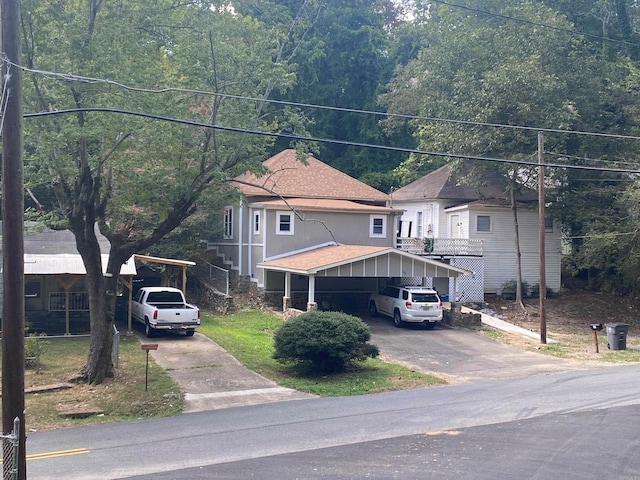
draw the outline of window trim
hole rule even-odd
[[[261,212],[259,211],[254,211],[253,214],[253,234],[258,236],[261,232]]]
[[[276,211],[276,235],[294,235],[295,218],[293,212],[289,211]],[[281,220],[283,216],[288,216],[290,220],[289,220],[288,224],[291,228],[288,230],[284,230],[281,228],[283,224]]]
[[[375,215],[371,214],[370,217],[370,227],[369,234],[370,238],[386,238],[387,232],[387,217],[383,215]],[[376,226],[375,224],[376,220],[382,220],[382,224],[380,225],[381,229],[381,233],[375,233]]]
[[[476,233],[492,233],[492,230],[493,224],[491,215],[476,215],[476,220],[475,225]],[[482,218],[487,218],[489,223],[488,224],[488,229],[486,230],[482,229],[484,230],[479,229],[479,220],[482,216]]]
[[[223,214],[223,239],[233,239],[233,232],[234,224],[233,226],[234,214],[234,206],[225,206]]]

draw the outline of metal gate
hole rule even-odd
[[[2,458],[3,480],[14,480],[18,478],[19,445],[20,420],[17,416],[14,421],[13,431],[9,434],[4,434],[0,435],[0,439],[2,440]]]

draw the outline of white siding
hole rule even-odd
[[[411,222],[411,237],[416,237],[418,230],[417,226],[418,218],[418,212],[422,212],[423,224],[423,236],[438,237],[440,231],[447,231],[441,229],[438,223],[439,217],[439,205],[435,202],[394,202],[392,207],[405,210],[401,218],[403,224],[401,235],[405,237],[409,236],[408,234],[409,222]],[[431,231],[428,230],[431,225]]]
[[[473,229],[470,238],[483,239],[485,264],[485,293],[499,293],[502,284],[516,278],[516,258],[515,235],[512,212],[509,208],[476,208],[470,211],[470,220]],[[523,280],[531,285],[539,283],[538,250],[538,215],[537,211],[518,209],[518,220],[520,237],[521,263]],[[545,275],[547,286],[556,292],[560,287],[560,239],[559,228],[556,227],[553,233],[547,232],[545,236]],[[491,233],[475,232],[475,219],[477,215],[491,215]]]

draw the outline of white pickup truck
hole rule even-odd
[[[193,336],[196,326],[200,326],[200,313],[199,308],[186,302],[183,292],[177,288],[165,287],[143,287],[137,293],[132,303],[132,319],[145,324],[145,333],[147,337],[152,337],[156,330],[184,331],[187,336]]]

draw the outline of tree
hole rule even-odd
[[[608,88],[601,61],[578,36],[572,33],[573,26],[562,16],[536,2],[499,2],[490,8],[495,15],[481,13],[487,9],[482,2],[473,2],[469,5],[476,10],[462,10],[447,6],[434,8],[427,24],[429,35],[418,57],[397,71],[381,100],[390,112],[454,120],[450,121],[415,119],[408,123],[421,149],[456,154],[534,161],[537,148],[537,135],[534,129],[510,128],[517,126],[554,129],[579,129],[589,122],[602,104],[598,96]],[[509,180],[505,195],[512,207],[517,238],[517,213],[514,193],[535,176],[525,168],[506,163],[476,162],[476,173],[467,180],[473,182],[481,181],[483,169],[497,170]],[[547,134],[546,142],[550,150],[572,155],[587,146],[580,138],[556,134]],[[414,156],[401,166],[402,170],[418,176],[438,166],[442,159]],[[389,120],[386,125],[391,129],[398,120]]]
[[[69,228],[75,235],[77,247],[85,265],[90,307],[91,343],[84,374],[89,382],[100,383],[111,374],[111,329],[120,267],[132,254],[146,250],[195,213],[217,213],[233,194],[226,180],[247,169],[257,170],[272,140],[267,137],[251,137],[239,131],[208,128],[216,126],[278,129],[280,118],[263,103],[237,100],[232,96],[267,97],[273,90],[289,88],[295,79],[282,53],[286,41],[273,37],[260,23],[221,7],[216,9],[198,2],[145,1],[129,2],[41,2],[27,0],[23,8],[24,51],[31,71],[30,86],[25,92],[27,110],[46,112],[74,109],[71,113],[35,117],[27,122],[27,173],[32,183],[49,182],[58,200],[58,225]],[[90,107],[118,109],[191,120],[202,126],[188,126],[130,115],[90,111]],[[95,227],[112,243],[106,268],[102,263]],[[148,89],[168,86],[184,89],[150,93]],[[40,72],[73,72],[79,76],[44,74]],[[87,78],[113,79],[120,83],[91,80]],[[141,89],[124,88],[119,84],[134,85]]]
[[[242,0],[233,3],[237,10],[260,19],[268,25],[288,32],[291,24],[295,21],[299,28],[309,26],[308,32],[296,45],[299,57],[306,59],[297,65],[296,73],[298,80],[295,86],[277,96],[280,100],[345,109],[319,109],[306,106],[300,108],[312,122],[308,129],[314,137],[335,139],[340,141],[379,144],[407,145],[411,138],[394,132],[391,139],[379,127],[380,116],[345,110],[375,110],[378,90],[390,77],[395,65],[391,41],[392,33],[403,25],[401,18],[403,11],[396,3],[386,0],[328,0],[323,1],[303,0]],[[367,149],[340,144],[323,143],[319,147],[320,156],[333,166],[357,178],[367,173],[389,171],[405,157],[401,153]],[[282,150],[282,144],[277,141],[274,150]]]

